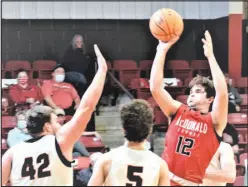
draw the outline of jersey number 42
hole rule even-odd
[[[49,171],[44,171],[49,165],[50,163],[48,154],[44,153],[38,156],[35,164],[42,163],[39,167],[38,170],[38,178],[42,178],[46,177],[51,176],[51,172]],[[30,180],[34,180],[35,179],[35,175],[37,171],[34,168],[33,157],[29,157],[25,158],[21,173],[22,177],[30,177]]]

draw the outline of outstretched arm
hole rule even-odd
[[[211,114],[213,122],[215,126],[216,131],[221,137],[223,132],[225,128],[227,123],[228,105],[228,93],[227,86],[224,75],[219,66],[216,60],[213,52],[213,48],[212,39],[209,32],[207,30],[205,33],[205,39],[202,39],[204,51],[205,56],[207,57],[210,65],[211,73],[213,78],[213,82],[216,93],[216,95],[213,102],[213,105]]]
[[[154,98],[166,116],[169,117],[176,113],[177,110],[181,104],[181,103],[173,99],[169,93],[164,89],[163,84],[164,66],[166,55],[168,51],[175,42],[180,38],[176,37],[175,37],[166,43],[160,41],[157,50],[156,54],[152,67],[150,79],[150,90]]]
[[[102,93],[103,88],[107,71],[107,67],[106,62],[99,49],[97,45],[94,45],[95,55],[96,53],[98,64],[98,70],[91,84],[83,96],[79,105],[74,115],[70,121],[61,127],[57,134],[56,135],[58,142],[60,146],[63,151],[70,151],[72,148],[74,144],[82,134],[86,127],[96,106]]]

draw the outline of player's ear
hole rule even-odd
[[[214,101],[214,97],[212,96],[209,98],[208,99],[209,104],[210,104]]]
[[[52,127],[50,123],[45,123],[43,129],[43,131],[48,133],[52,133],[53,131]]]

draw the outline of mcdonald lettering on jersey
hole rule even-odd
[[[185,129],[188,130],[190,130],[201,133],[206,134],[208,130],[208,127],[206,123],[198,122],[192,120],[184,119],[186,120],[181,120],[181,117],[183,116],[180,116],[177,121],[175,125]]]

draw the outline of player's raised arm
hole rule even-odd
[[[213,82],[216,93],[215,99],[214,100],[211,114],[216,131],[221,137],[223,132],[225,128],[227,123],[228,105],[228,93],[227,86],[224,75],[219,66],[216,60],[213,52],[213,48],[212,39],[209,32],[207,30],[205,33],[205,39],[202,39],[204,51],[205,56],[207,57],[210,65],[211,73],[213,78]]]
[[[83,96],[79,105],[74,115],[70,121],[61,127],[61,128],[56,135],[58,142],[60,145],[62,150],[70,150],[81,135],[82,133],[85,129],[97,104],[102,93],[106,76],[107,70],[107,66],[106,61],[102,55],[97,45],[95,43],[94,47],[95,53],[97,57],[98,67],[98,69],[96,74],[91,84]]]
[[[176,37],[175,37],[166,43],[160,41],[158,46],[157,49],[156,55],[153,63],[150,78],[150,88],[152,95],[166,116],[169,117],[174,114],[175,114],[181,103],[173,99],[169,93],[164,89],[163,84],[164,66],[166,55],[168,51],[175,42],[180,38]]]

